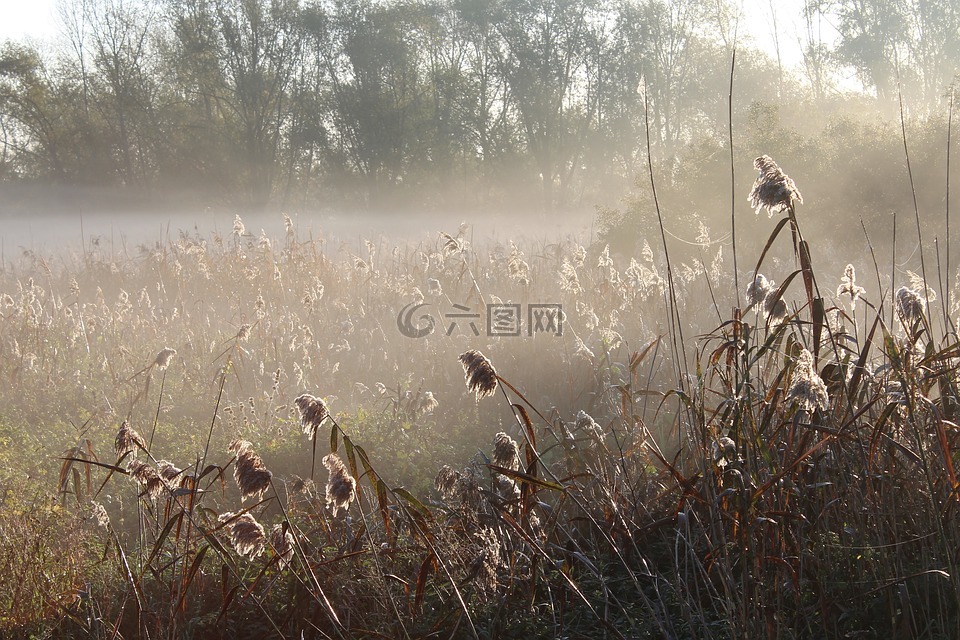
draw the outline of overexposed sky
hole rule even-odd
[[[59,20],[57,10],[57,0],[0,0],[0,40],[12,39],[19,40],[30,38],[42,41],[54,39],[59,28]]]
[[[774,46],[772,11],[776,10],[780,49],[784,65],[788,67],[799,65],[801,61],[799,39],[804,29],[799,16],[804,0],[734,0],[734,4],[741,4],[743,8],[744,22],[741,26],[741,31],[773,56]],[[41,43],[54,41],[60,29],[58,2],[71,0],[0,0],[0,41],[11,39],[20,41],[29,39]]]

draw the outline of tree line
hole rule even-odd
[[[41,51],[27,43],[8,42],[0,48],[0,180],[122,187],[147,193],[183,190],[251,207],[347,203],[373,206],[410,200],[440,206],[524,202],[550,209],[588,203],[610,192],[622,193],[644,166],[648,122],[653,156],[667,180],[681,170],[683,152],[702,140],[724,140],[727,134],[727,89],[739,18],[731,5],[723,0],[65,0],[60,6],[62,32],[58,49]],[[901,86],[911,109],[930,112],[942,109],[960,59],[960,0],[806,0],[802,16],[803,78],[783,69],[778,54],[737,46],[736,82],[750,108],[737,110],[737,126],[747,126],[761,105],[843,100],[834,83],[840,71],[853,72],[878,105],[895,103]],[[823,38],[826,23],[840,34],[834,43]]]

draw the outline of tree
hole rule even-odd
[[[108,145],[109,158],[104,158],[122,184],[144,186],[152,183],[158,170],[161,140],[159,114],[163,107],[161,74],[151,40],[160,36],[156,14],[150,5],[121,0],[92,0],[84,5],[89,53],[92,59],[88,76],[83,78],[86,91],[85,105],[92,104],[97,117],[95,122],[89,108],[85,109],[89,127],[99,131],[100,139]],[[81,64],[82,73],[88,69],[85,59]]]
[[[826,0],[805,0],[802,14],[804,29],[801,45],[804,72],[809,83],[814,96],[818,100],[822,100],[830,86],[831,59],[830,50],[823,38],[823,25],[825,21]]]
[[[258,208],[265,205],[271,197],[277,175],[282,135],[291,115],[287,92],[295,76],[300,59],[302,36],[299,20],[300,8],[297,0],[176,0],[170,4],[178,54],[183,61],[178,70],[184,98],[194,103],[194,126],[206,129],[202,135],[211,138],[217,152],[237,161],[221,166],[221,179],[239,190],[245,203]]]
[[[904,0],[838,0],[834,9],[837,19],[837,28],[840,34],[840,40],[836,52],[840,60],[853,68],[862,82],[869,87],[873,87],[880,98],[888,100],[896,96],[897,73],[904,61],[904,43],[908,34]]]
[[[237,126],[242,180],[246,186],[248,201],[255,206],[264,206],[270,198],[276,173],[277,157],[282,130],[290,114],[285,93],[293,77],[301,43],[297,20],[298,5],[296,0],[217,0],[215,4],[215,23],[221,51],[222,77],[225,86],[221,101]]]
[[[590,87],[592,66],[600,57],[596,51],[603,41],[601,34],[603,17],[599,0],[501,0],[496,6],[496,28],[503,42],[502,72],[509,86],[509,100],[516,110],[524,133],[526,146],[535,163],[542,187],[544,208],[551,210],[555,203],[555,182],[563,187],[577,170],[576,159],[582,150],[583,134],[591,125],[597,110],[597,92]]]
[[[910,36],[905,44],[914,70],[918,77],[920,86],[918,92],[929,109],[941,103],[945,92],[945,87],[951,83],[960,69],[960,0],[909,0],[906,9]]]
[[[452,6],[453,18],[466,45],[463,74],[459,81],[462,90],[455,98],[463,129],[463,153],[475,161],[480,173],[479,180],[484,191],[489,192],[495,186],[508,182],[518,163],[521,133],[512,113],[508,81],[503,71],[505,51],[497,29],[497,6],[495,0],[454,0]]]
[[[9,42],[0,48],[0,137],[0,176],[47,176],[63,179],[67,173],[61,154],[62,131],[50,107],[56,92],[45,76],[45,70],[39,54],[35,49]]]

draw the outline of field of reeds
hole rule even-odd
[[[635,258],[583,238],[498,243],[473,239],[468,225],[397,245],[382,237],[344,243],[306,232],[288,216],[283,238],[248,231],[239,215],[229,236],[179,234],[155,245],[119,249],[93,238],[72,253],[49,257],[26,250],[2,269],[0,297],[0,631],[11,637],[177,638],[957,638],[960,634],[957,342],[947,255],[918,252],[910,277],[880,262],[818,269],[817,238],[806,232],[798,187],[765,155],[750,198],[766,240],[752,254],[726,255],[706,238],[700,260],[669,258],[666,239],[654,230]],[[519,335],[491,335],[486,305],[520,305]],[[562,331],[535,330],[531,304],[561,305]]]

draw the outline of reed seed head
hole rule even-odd
[[[895,302],[897,313],[903,322],[912,322],[922,317],[924,310],[924,302],[919,293],[905,286],[901,286],[897,291],[895,295]]]
[[[182,474],[183,470],[177,467],[167,460],[159,460],[157,463],[159,473],[162,478],[169,483],[172,483],[176,478]]]
[[[460,474],[448,465],[443,465],[439,471],[435,479],[435,487],[444,499],[450,499],[456,495],[460,478]]]
[[[135,458],[140,448],[146,450],[147,444],[137,431],[130,427],[129,422],[125,420],[122,423],[115,439],[115,447],[118,460],[129,453]]]
[[[439,407],[439,403],[432,391],[427,391],[417,395],[411,402],[411,407],[414,413],[421,416],[431,413]]]
[[[252,560],[263,552],[266,541],[264,529],[249,512],[237,515],[232,512],[227,512],[219,515],[219,521],[225,523],[224,527],[227,531],[233,546],[239,555],[247,557]]]
[[[936,301],[937,297],[936,291],[931,287],[929,287],[923,275],[907,269],[907,275],[910,283],[909,288],[916,292],[925,302],[925,304]]]
[[[458,357],[464,369],[466,383],[469,390],[474,392],[478,401],[495,393],[497,386],[497,374],[491,363],[479,350],[469,350]]]
[[[808,412],[812,412],[816,409],[826,410],[829,404],[829,395],[825,384],[815,369],[812,354],[806,349],[802,348],[793,372],[791,383],[786,396],[787,401],[794,401],[802,408]]]
[[[757,214],[762,209],[766,209],[771,217],[776,213],[792,208],[795,202],[803,203],[802,197],[793,180],[787,176],[769,156],[764,155],[755,159],[754,166],[760,173],[748,197]]]
[[[724,436],[719,439],[718,444],[720,454],[727,458],[736,454],[736,444],[732,438]]]
[[[737,454],[737,450],[735,440],[725,436],[720,438],[714,444],[714,459],[717,465],[722,468],[728,465],[730,461],[734,460]]]
[[[270,547],[279,558],[279,565],[281,569],[287,566],[294,556],[295,540],[288,527],[281,524],[276,524],[272,529],[268,538],[268,543]]]
[[[96,521],[98,526],[105,529],[109,529],[110,525],[110,519],[105,507],[100,503],[94,502],[92,503],[93,517]]]
[[[525,286],[529,284],[530,280],[530,269],[528,263],[523,259],[524,253],[511,241],[512,250],[507,262],[509,277],[520,284]]]
[[[786,303],[777,295],[778,289],[775,280],[769,280],[762,274],[758,273],[746,289],[746,301],[749,306],[759,306],[767,318],[776,321],[782,321],[788,314]]]
[[[851,304],[855,304],[858,299],[866,293],[865,289],[856,283],[856,273],[853,264],[848,264],[845,269],[839,285],[836,292],[837,297],[850,296]]]
[[[604,439],[604,434],[603,430],[597,422],[588,414],[584,411],[580,410],[577,415],[574,427],[579,432],[584,433],[591,438],[592,443],[602,443]]]
[[[752,282],[747,286],[746,293],[746,303],[751,306],[761,303],[772,290],[771,282],[762,274],[758,273]]]
[[[782,321],[788,314],[786,304],[781,297],[776,296],[776,290],[772,290],[765,298],[763,308],[767,317],[775,321]]]
[[[337,454],[331,453],[323,458],[322,462],[329,472],[329,477],[326,487],[327,506],[331,508],[334,518],[340,510],[346,510],[355,498],[356,494],[356,480],[350,475],[346,466]]]
[[[241,493],[241,499],[245,500],[249,497],[255,500],[261,499],[270,486],[272,474],[265,466],[259,455],[255,453],[250,442],[243,440],[237,440],[230,444],[229,450],[237,455],[234,472],[234,476]]]
[[[491,592],[495,591],[499,582],[498,577],[502,562],[500,557],[501,547],[499,538],[494,530],[489,527],[484,527],[475,534],[480,552],[472,564],[480,569],[478,579],[481,586],[485,591]]]
[[[497,475],[497,490],[500,496],[505,500],[509,502],[518,501],[521,497],[521,491],[518,483],[512,479],[504,475]]]
[[[245,235],[246,233],[245,225],[239,215],[237,214],[233,223],[233,234],[239,237]]]
[[[494,446],[493,464],[508,469],[515,471],[519,469],[520,464],[519,453],[519,448],[515,440],[504,432],[500,432],[495,435]]]
[[[463,506],[475,507],[479,502],[481,497],[480,488],[480,479],[474,467],[467,467],[461,472],[455,470],[447,465],[443,465],[435,478],[435,486],[443,499],[448,500],[458,499]]]
[[[562,264],[559,274],[559,282],[561,290],[572,293],[581,293],[582,289],[576,267],[566,258],[564,258]]]
[[[134,478],[143,488],[142,495],[146,495],[153,499],[157,499],[166,486],[164,481],[155,469],[144,462],[133,460],[128,464],[126,469],[130,476]]]
[[[177,353],[176,349],[168,348],[163,348],[157,355],[154,364],[161,371],[166,369],[170,364],[173,358]]]
[[[300,414],[300,422],[304,433],[313,439],[322,422],[329,416],[329,411],[323,400],[312,395],[306,393],[297,397],[294,402],[298,409]]]

